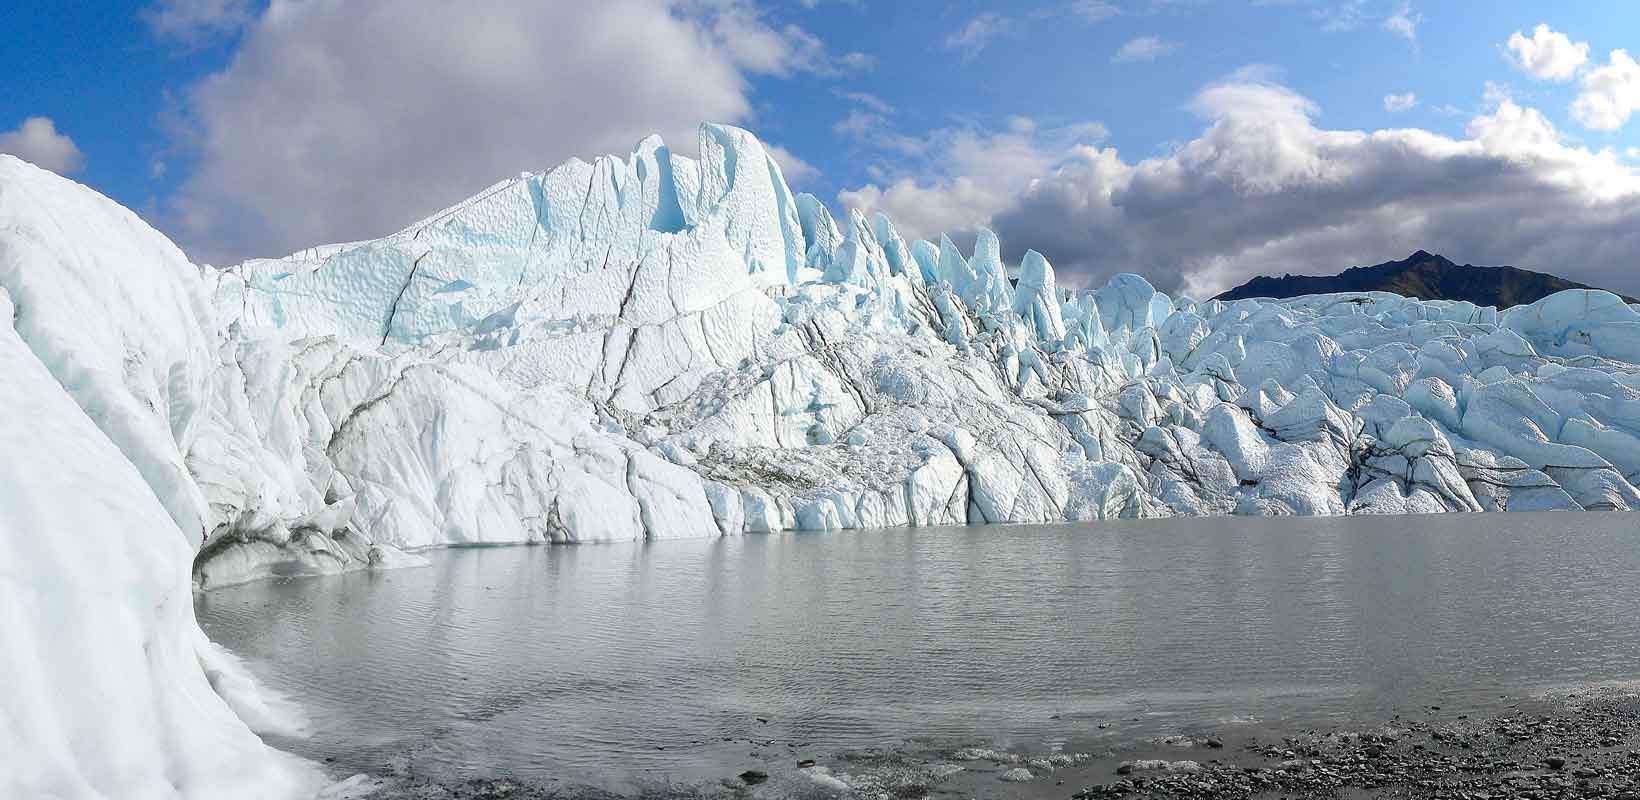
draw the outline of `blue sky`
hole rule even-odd
[[[199,257],[221,263],[324,241],[383,235],[511,173],[623,148],[657,129],[682,151],[703,118],[740,123],[777,147],[795,188],[816,193],[841,213],[848,204],[884,209],[918,236],[992,225],[1012,255],[1032,245],[1087,282],[1124,268],[1151,274],[1165,288],[1209,291],[1262,266],[1320,273],[1442,246],[1458,261],[1510,263],[1634,286],[1635,264],[1611,238],[1603,249],[1571,241],[1612,227],[1639,187],[1640,120],[1613,120],[1639,92],[1610,51],[1640,48],[1640,15],[1627,0],[1570,4],[1353,0],[1058,0],[1034,3],[858,0],[621,0],[607,4],[494,2],[487,21],[445,20],[432,0],[264,2],[245,0],[148,0],[90,4],[12,0],[0,14],[0,26],[28,34],[0,52],[0,150],[51,146],[36,156],[135,209]],[[1478,233],[1543,204],[1575,218],[1564,241],[1493,242]],[[1535,202],[1452,220],[1454,160],[1480,193],[1530,184]],[[1163,221],[1183,212],[1236,217],[1257,232],[1178,245]],[[1322,190],[1356,233],[1344,237],[1326,217],[1283,227],[1273,210]],[[1418,130],[1441,138],[1337,145],[1328,132]],[[1508,44],[1543,23],[1572,50],[1543,51]],[[1605,92],[1605,116],[1571,110],[1590,91]],[[1599,216],[1577,211],[1594,201],[1612,206]],[[1393,155],[1411,147],[1421,161],[1412,165]],[[1114,197],[1102,211],[1086,199]]]

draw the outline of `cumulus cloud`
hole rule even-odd
[[[1587,43],[1572,41],[1566,34],[1554,31],[1546,24],[1538,24],[1534,30],[1532,36],[1528,37],[1517,31],[1512,34],[1506,44],[1509,59],[1516,67],[1541,80],[1567,81],[1573,78],[1579,68],[1588,61],[1590,48]]]
[[[1409,92],[1404,94],[1389,94],[1384,97],[1383,104],[1386,111],[1393,113],[1398,113],[1410,110],[1418,104],[1416,93]]]
[[[748,0],[552,0],[496,0],[474,5],[431,0],[277,0],[244,27],[230,64],[190,88],[183,103],[179,143],[192,168],[168,207],[166,223],[194,256],[220,264],[256,255],[280,255],[311,244],[384,235],[521,170],[550,168],[568,157],[628,152],[639,138],[658,131],[680,152],[693,153],[699,121],[753,122],[750,81],[755,75],[836,74],[850,68],[813,35],[772,19]],[[787,160],[796,179],[807,175],[801,161]]]
[[[1612,50],[1607,64],[1589,71],[1583,78],[1581,92],[1570,107],[1573,118],[1586,127],[1597,130],[1612,131],[1623,127],[1640,106],[1640,66],[1624,49]]]
[[[1290,89],[1246,72],[1201,90],[1191,107],[1207,123],[1202,133],[1166,155],[1130,162],[1112,148],[1003,133],[967,132],[969,142],[1013,141],[1015,155],[1005,163],[986,162],[980,148],[933,179],[874,183],[842,195],[844,203],[875,207],[917,219],[916,235],[929,236],[932,230],[985,224],[981,213],[962,213],[970,202],[985,210],[1010,259],[1033,247],[1049,256],[1068,285],[1092,285],[1122,271],[1143,273],[1163,289],[1208,297],[1258,274],[1329,274],[1350,266],[1400,258],[1421,247],[1472,263],[1521,265],[1630,293],[1640,291],[1633,254],[1640,251],[1640,172],[1613,151],[1570,146],[1542,113],[1500,96],[1456,138],[1411,128],[1362,132],[1317,127],[1317,105]],[[945,164],[946,146],[935,142],[929,161]],[[947,206],[955,209],[930,220],[916,215]]]
[[[54,121],[50,117],[34,116],[24,120],[17,129],[0,132],[0,153],[11,154],[49,170],[62,174],[77,172],[83,165],[83,155],[73,140],[68,136],[57,131]]]
[[[1179,47],[1178,43],[1165,40],[1155,36],[1141,36],[1126,42],[1112,57],[1113,63],[1132,63],[1153,61],[1171,53]]]

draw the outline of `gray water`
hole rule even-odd
[[[1066,742],[1111,745],[1148,736],[1246,725],[1337,724],[1382,718],[1427,704],[1482,710],[1536,690],[1640,679],[1640,516],[1621,514],[1452,515],[1426,517],[1172,520],[1089,524],[870,531],[571,547],[512,547],[440,551],[422,569],[266,582],[204,593],[196,605],[209,636],[245,659],[266,684],[300,701],[310,718],[310,735],[274,744],[349,771],[406,774],[438,780],[501,776],[624,787],[638,782],[707,780],[737,772],[751,755],[810,757],[866,748],[986,743],[1027,747]]]

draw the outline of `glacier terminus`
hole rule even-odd
[[[85,187],[9,156],[0,156],[0,378],[0,569],[17,604],[0,609],[0,709],[0,752],[33,754],[0,778],[0,796],[282,797],[321,778],[262,744],[246,725],[264,717],[234,660],[204,639],[188,602],[192,591],[267,577],[412,565],[423,548],[478,543],[581,543],[833,529],[1174,517],[1640,509],[1640,309],[1605,291],[1570,290],[1509,310],[1371,292],[1228,302],[1169,297],[1135,274],[1071,291],[1037,251],[1008,264],[997,237],[981,229],[970,253],[948,239],[907,241],[887,217],[853,211],[840,221],[813,195],[792,193],[771,153],[748,131],[708,123],[691,158],[650,136],[632,152],[513,177],[393,235],[224,267],[197,264],[133,213]],[[108,709],[108,696],[143,697]]]
[[[982,230],[972,254],[942,241],[905,241],[888,218],[852,212],[840,225],[814,196],[791,194],[776,163],[750,133],[726,126],[704,125],[697,160],[678,156],[652,136],[627,159],[608,157],[508,180],[391,237],[199,272],[225,374],[245,390],[217,392],[245,405],[248,425],[290,474],[273,474],[238,448],[183,451],[204,504],[188,511],[208,542],[196,576],[204,583],[239,580],[290,557],[322,569],[358,563],[368,555],[449,543],[521,541],[575,542],[845,528],[1223,514],[1318,514],[1634,508],[1639,467],[1640,313],[1606,292],[1575,291],[1510,311],[1378,294],[1227,303],[1168,298],[1133,274],[1091,291],[1062,291],[1046,258],[1028,251],[1011,275],[995,236]]]

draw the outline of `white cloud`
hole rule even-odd
[[[251,21],[254,17],[250,0],[159,0],[153,4],[139,11],[139,16],[157,36],[190,42],[236,30]]]
[[[1018,21],[996,12],[987,11],[969,19],[962,27],[946,36],[944,43],[946,49],[962,51],[962,60],[967,61],[975,57],[997,39],[1017,34],[1020,29]]]
[[[1364,8],[1365,0],[1346,0],[1337,4],[1324,6],[1311,13],[1320,22],[1322,30],[1329,32],[1340,32],[1354,30],[1361,25],[1365,17]]]
[[[0,153],[11,154],[49,170],[62,174],[68,174],[79,170],[83,165],[83,154],[70,137],[57,131],[53,119],[35,115],[24,120],[16,130],[0,132]]]
[[[1614,151],[1570,146],[1543,114],[1498,94],[1459,138],[1416,129],[1330,130],[1315,126],[1316,104],[1287,88],[1245,73],[1202,89],[1191,107],[1207,121],[1203,132],[1163,156],[1129,162],[1112,148],[1013,133],[964,132],[974,146],[965,158],[929,157],[921,175],[908,174],[840,194],[845,203],[882,208],[897,218],[908,217],[917,236],[987,224],[999,233],[1009,259],[1032,247],[1051,258],[1067,286],[1098,284],[1116,272],[1137,271],[1167,290],[1208,297],[1258,274],[1334,272],[1350,265],[1378,263],[1424,248],[1465,262],[1527,266],[1632,294],[1640,291],[1640,275],[1633,271],[1633,252],[1640,252],[1640,169]],[[1024,152],[1028,157],[991,159],[991,143],[997,152]]]
[[[778,165],[785,180],[795,188],[800,184],[818,176],[821,172],[816,167],[792,153],[784,147],[765,142],[765,148]]]
[[[1071,0],[1070,4],[1035,8],[1017,16],[991,11],[982,12],[970,18],[959,27],[945,36],[943,44],[946,49],[960,51],[960,58],[965,63],[971,61],[998,40],[1021,36],[1029,26],[1067,14],[1089,23],[1101,22],[1122,13],[1120,8],[1106,0]]]
[[[1175,51],[1180,45],[1176,42],[1168,41],[1155,36],[1141,36],[1126,42],[1112,58],[1113,63],[1132,63],[1153,61]]]
[[[310,0],[300,3],[277,2],[245,27],[229,65],[188,90],[178,142],[193,167],[168,209],[168,224],[194,255],[220,263],[254,255],[278,255],[315,243],[384,235],[520,170],[548,168],[569,157],[628,152],[640,137],[658,131],[679,151],[693,153],[697,123],[705,120],[750,124],[753,116],[749,81],[753,75],[834,74],[847,68],[807,31],[775,22],[746,0],[552,0],[496,0],[474,5],[431,0]]]
[[[833,132],[870,151],[895,154],[900,157],[919,157],[923,155],[927,146],[927,142],[900,133],[891,119],[896,112],[892,106],[871,94],[843,92],[839,95],[852,101],[857,106],[832,125]],[[872,171],[873,167],[868,164],[867,171]]]
[[[1551,30],[1547,24],[1538,24],[1530,38],[1517,31],[1512,34],[1506,44],[1511,64],[1541,80],[1566,81],[1572,79],[1579,68],[1589,60],[1589,44],[1581,42],[1574,42],[1565,34]]]
[[[1370,8],[1367,0],[1339,0],[1335,2],[1325,2],[1310,12],[1323,31],[1331,33],[1354,31],[1375,20],[1382,29],[1415,44],[1417,40],[1417,29],[1422,23],[1424,16],[1404,0],[1386,15],[1381,16]],[[1267,0],[1260,5],[1284,4]]]
[[[1586,127],[1597,130],[1614,131],[1624,126],[1635,112],[1640,109],[1640,66],[1623,48],[1611,52],[1608,64],[1594,69],[1585,74],[1582,81],[1582,90],[1571,106],[1572,117]]]
[[[1417,105],[1418,101],[1415,93],[1410,92],[1403,94],[1389,94],[1384,97],[1383,104],[1386,111],[1393,113],[1409,111]]]
[[[1412,42],[1416,42],[1417,36],[1417,27],[1422,23],[1423,15],[1413,9],[1409,3],[1402,3],[1397,10],[1383,21],[1383,29]]]
[[[859,109],[851,109],[844,117],[832,125],[833,132],[842,136],[857,138],[867,137],[875,132],[888,128],[889,124],[886,113]]]
[[[875,69],[877,61],[876,57],[862,52],[855,51],[842,54],[836,60],[836,71],[842,73],[852,73],[867,72]]]
[[[834,58],[829,53],[821,40],[798,26],[790,24],[778,28],[772,25],[750,0],[694,0],[694,2],[674,3],[684,12],[692,11],[703,24],[709,25],[713,46],[727,54],[738,65],[752,72],[785,77],[800,71],[829,75],[866,71],[874,67],[876,58],[861,52],[850,52]]]
[[[1092,122],[1046,127],[1026,117],[1010,117],[1002,131],[986,131],[970,128],[941,128],[916,138],[887,130],[879,131],[877,156],[888,166],[878,165],[878,181],[838,194],[843,205],[887,212],[905,236],[936,239],[943,231],[960,236],[990,219],[992,215],[1010,206],[1035,177],[1047,174],[1063,159],[1106,138],[1105,126]]]
[[[845,91],[837,91],[836,96],[865,107],[880,114],[886,114],[893,113],[894,109],[892,105],[873,94],[865,92]]]
[[[1104,0],[1074,0],[1071,6],[1072,13],[1088,22],[1100,22],[1120,14],[1120,9],[1111,3]]]

